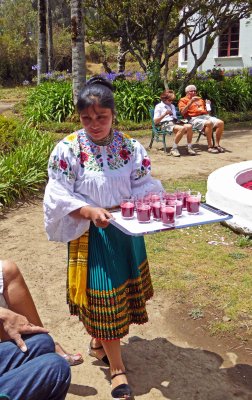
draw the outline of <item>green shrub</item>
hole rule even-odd
[[[0,115],[0,154],[2,153],[3,154],[11,151],[16,147],[18,146],[20,140],[19,138],[18,125],[18,121],[12,118],[7,118],[4,116]]]
[[[229,112],[245,112],[251,109],[252,105],[252,76],[250,76],[248,68],[241,71],[233,70],[225,73],[220,81],[213,79],[211,71],[205,72],[197,73],[190,83],[196,85],[199,94],[204,98],[210,99],[212,103],[214,113]],[[169,86],[177,92],[178,99],[185,95],[178,92],[187,74],[186,70],[181,68],[174,71]]]
[[[61,82],[45,82],[36,87],[32,92],[27,101],[26,116],[28,119],[28,123],[32,123],[35,124],[44,121],[55,121],[60,122],[64,121],[67,117],[71,116],[74,110],[73,98],[72,93],[72,86],[70,82],[63,81]]]
[[[20,139],[23,144],[18,147],[9,154],[0,156],[0,174],[1,178],[0,189],[0,202],[5,206],[9,206],[18,199],[24,199],[38,191],[42,184],[46,183],[47,175],[47,165],[49,155],[54,145],[54,138],[50,135],[42,134],[35,130],[24,128]]]
[[[136,122],[141,122],[145,121],[149,119],[149,108],[154,106],[152,105],[159,100],[158,94],[154,96],[151,87],[145,82],[135,81],[118,80],[114,82],[115,88],[116,86],[115,97],[116,107],[118,115],[118,121],[129,120]]]

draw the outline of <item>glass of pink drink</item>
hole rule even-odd
[[[136,209],[138,222],[143,223],[148,223],[150,222],[151,212],[151,205],[146,202],[137,201],[136,204]]]
[[[170,201],[175,201],[177,198],[177,193],[175,192],[165,192],[163,195],[164,202],[165,200],[167,204]]]
[[[131,199],[122,199],[121,204],[120,202],[121,212],[122,218],[126,219],[130,219],[134,218],[134,210],[135,206],[134,203],[134,199],[130,198]]]
[[[190,193],[186,200],[186,205],[188,214],[194,215],[199,213],[199,209],[201,200],[201,193],[196,191],[190,191]]]
[[[171,205],[176,207],[176,217],[180,217],[182,215],[182,211],[183,201],[181,200],[166,200],[166,205]]]
[[[163,225],[170,226],[175,226],[176,212],[176,205],[169,204],[169,205],[163,203],[161,206],[161,220],[163,224]]]
[[[158,221],[161,220],[161,202],[158,200],[154,200],[156,201],[152,201],[151,206],[152,211],[153,219]]]
[[[182,207],[182,209],[186,210],[187,208],[186,204],[186,200],[189,195],[190,191],[189,189],[185,189],[179,188],[176,190],[177,198],[177,199],[183,202]]]

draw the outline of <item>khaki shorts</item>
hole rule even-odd
[[[204,129],[205,122],[210,120],[212,123],[214,128],[219,121],[221,121],[217,118],[209,115],[201,115],[199,116],[198,116],[190,118],[189,123],[192,124],[192,127],[200,131]]]
[[[164,130],[168,132],[168,133],[172,133],[175,125],[172,121],[166,121],[160,124],[162,130]]]

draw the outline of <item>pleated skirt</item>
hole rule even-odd
[[[130,324],[142,324],[148,321],[148,316],[146,310],[146,301],[152,297],[153,291],[146,252],[144,240],[142,236],[138,237],[126,235],[111,224],[105,229],[98,228],[91,222],[89,231],[88,254],[87,283],[86,292],[88,301],[86,306],[80,306],[68,301],[71,314],[78,315],[80,319],[83,323],[88,333],[93,337],[104,340],[111,340],[121,338],[128,334]]]

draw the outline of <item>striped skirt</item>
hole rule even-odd
[[[151,281],[146,253],[145,245],[143,237],[137,237],[126,235],[111,224],[105,229],[98,228],[91,222],[88,237],[87,268],[86,283],[82,284],[81,291],[85,292],[86,300],[76,304],[69,294],[69,278],[67,286],[67,299],[71,314],[78,315],[80,319],[83,323],[88,333],[93,337],[104,340],[118,339],[128,334],[129,330],[129,325],[133,323],[142,324],[148,321],[146,309],[146,301],[153,296],[153,290]],[[78,259],[86,259],[78,250],[81,238],[69,243],[68,254],[68,269],[73,268],[78,263]],[[85,278],[81,281],[85,282]]]

